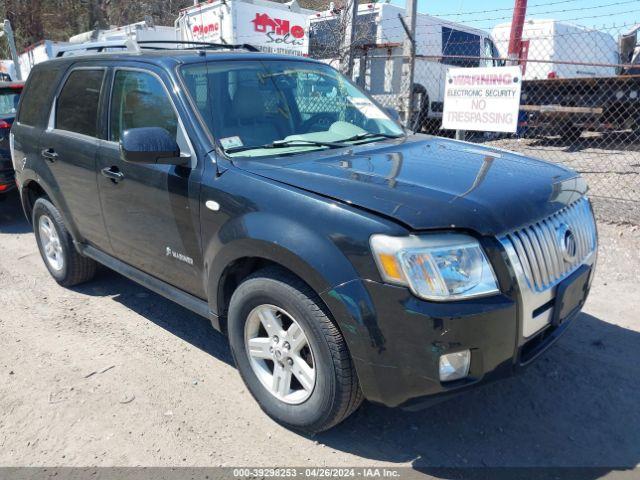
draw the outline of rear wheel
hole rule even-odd
[[[33,206],[32,219],[38,247],[41,255],[49,272],[60,285],[69,287],[90,280],[95,274],[97,267],[96,262],[79,254],[74,245],[70,234],[59,211],[47,198],[39,198]]]
[[[236,365],[249,390],[265,412],[275,420],[289,427],[311,432],[326,430],[348,417],[363,401],[355,371],[344,339],[313,291],[296,277],[279,269],[271,268],[261,271],[244,281],[235,291],[230,302],[228,324],[229,338]]]

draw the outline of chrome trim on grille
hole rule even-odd
[[[589,202],[586,198],[582,198],[547,218],[509,233],[500,239],[503,245],[511,247],[515,250],[517,259],[523,270],[529,288],[537,292],[542,292],[556,285],[575,271],[596,248],[596,226],[590,207]],[[569,257],[565,251],[566,235],[570,235],[569,240],[575,242],[575,255]],[[571,257],[571,261],[566,260]]]
[[[534,316],[537,310],[552,301],[556,297],[557,284],[569,276],[582,265],[595,265],[597,253],[597,241],[595,221],[587,198],[582,198],[547,218],[543,219],[504,235],[500,239],[515,273],[520,289],[519,316],[522,320],[520,345],[548,325],[552,317],[554,305]],[[563,246],[559,233],[566,234],[566,229],[570,230],[574,236],[575,244],[575,256],[564,255]],[[573,258],[567,262],[566,258]]]

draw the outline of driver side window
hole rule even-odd
[[[178,121],[171,102],[167,95],[165,90],[160,81],[154,76],[148,73],[138,71],[118,70],[115,75],[111,100],[110,117],[110,140],[118,142],[125,130],[133,128],[150,127],[160,127],[165,129],[176,139],[178,128]]]

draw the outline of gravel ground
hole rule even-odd
[[[424,411],[412,413],[365,404],[356,414],[332,431],[308,438],[284,429],[265,416],[246,390],[233,366],[225,338],[211,329],[207,321],[110,271],[103,271],[93,282],[70,290],[59,287],[48,275],[37,251],[34,238],[14,198],[0,204],[0,466],[324,466],[409,466],[428,472],[435,467],[478,466],[603,466],[605,471],[625,470],[640,464],[640,296],[638,292],[640,257],[640,229],[629,226],[600,225],[601,243],[598,272],[586,310],[566,334],[546,355],[520,376],[476,390]]]

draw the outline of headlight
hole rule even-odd
[[[373,235],[370,241],[373,254],[383,279],[390,283],[408,286],[415,295],[428,300],[446,301],[493,294],[499,292],[495,276],[483,250],[475,239],[466,235],[451,233],[419,236],[393,237],[382,235]]]

